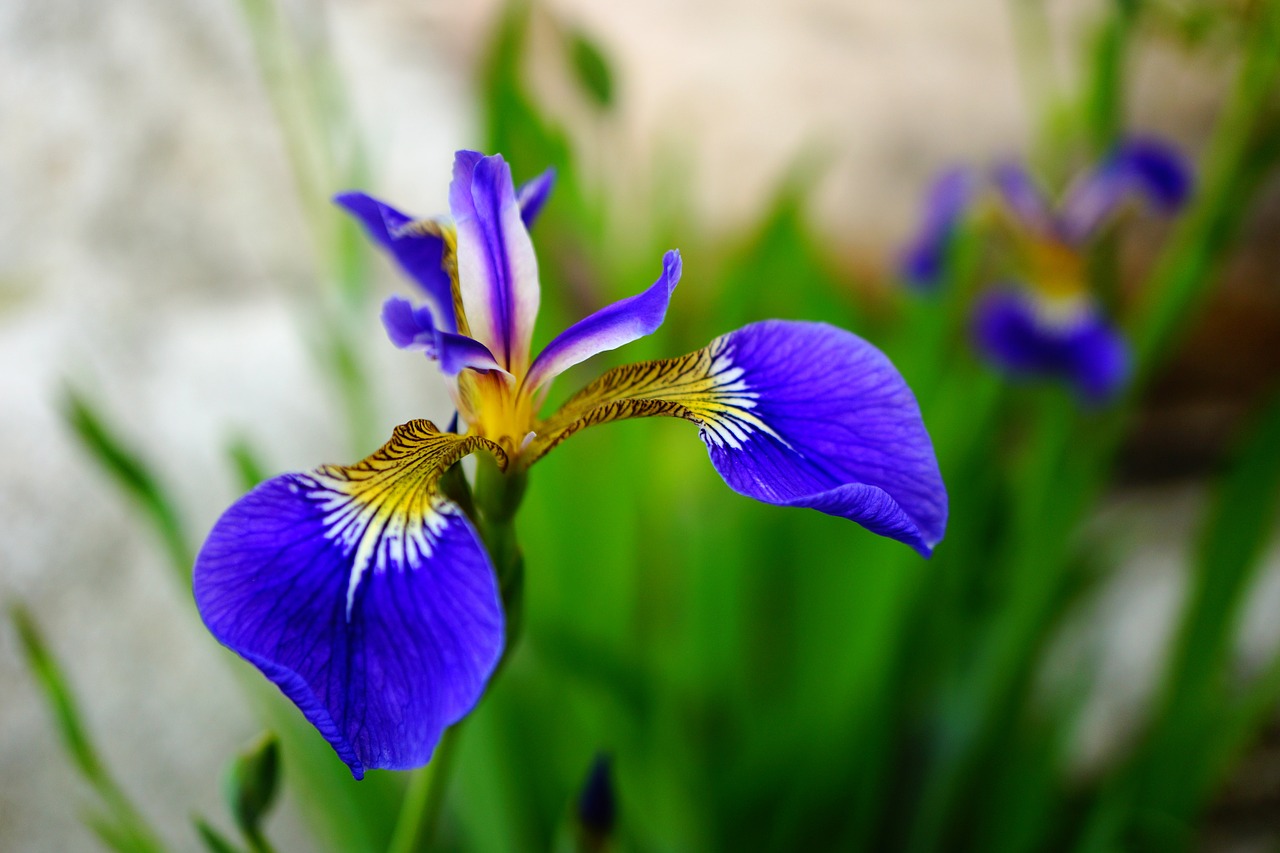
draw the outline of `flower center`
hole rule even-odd
[[[1048,301],[1071,301],[1087,292],[1083,257],[1075,248],[1057,240],[1037,238],[1026,241],[1023,247],[1023,261],[1026,266],[1026,280],[1031,288]]]
[[[510,378],[493,370],[483,374],[468,370],[458,376],[458,407],[461,418],[468,426],[468,434],[478,435],[498,443],[512,458],[518,455],[525,438],[533,429],[535,412],[533,402],[528,392],[516,392],[517,383]]]

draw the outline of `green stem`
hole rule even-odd
[[[501,670],[517,643],[522,623],[523,579],[523,558],[515,531],[514,520],[523,496],[526,480],[524,472],[508,473],[501,471],[493,457],[483,454],[478,457],[474,491],[467,485],[461,466],[454,466],[441,481],[447,495],[459,503],[476,526],[488,552],[497,576],[506,622],[504,648],[497,670]],[[458,723],[445,732],[430,763],[412,775],[387,853],[412,853],[425,848],[435,834],[453,767],[462,724]]]
[[[507,633],[503,661],[509,657],[518,639],[522,623],[524,563],[514,524],[515,517],[523,497],[527,481],[525,471],[511,473],[501,471],[492,457],[483,455],[479,457],[476,475],[475,504],[478,511],[478,527],[495,568],[507,621]]]
[[[430,763],[412,774],[397,823],[387,853],[411,853],[424,849],[434,834],[442,808],[444,797],[453,766],[456,749],[462,729],[461,722],[446,730]]]
[[[1280,2],[1260,4],[1231,95],[1218,121],[1198,179],[1199,188],[1190,209],[1181,219],[1147,287],[1150,301],[1134,334],[1139,383],[1156,369],[1214,280],[1214,274],[1235,237],[1267,172],[1274,167],[1280,152],[1265,140],[1265,134],[1273,130],[1265,104],[1271,103],[1280,87]]]

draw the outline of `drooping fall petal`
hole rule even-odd
[[[978,304],[974,316],[974,337],[979,351],[996,367],[1015,378],[1051,377],[1070,381],[1082,400],[1091,404],[1103,403],[1114,397],[1124,386],[1130,374],[1129,348],[1123,337],[1111,327],[1091,303],[1085,302],[1065,311],[1046,304],[1036,294],[1009,290],[998,290],[986,295]]]
[[[427,421],[403,424],[380,451],[351,467],[326,466],[308,473],[285,474],[263,483],[228,509],[215,525],[196,561],[193,592],[202,619],[218,640],[255,665],[297,705],[359,779],[370,768],[406,769],[427,763],[444,729],[475,706],[503,648],[503,612],[491,563],[468,519],[436,488],[439,477],[454,461],[478,449],[502,453],[482,439],[440,433]]]
[[[371,237],[391,254],[405,273],[419,285],[427,298],[436,327],[450,332],[457,330],[450,277],[443,265],[443,258],[447,248],[439,224],[428,221],[417,221],[388,204],[361,192],[348,192],[335,196],[334,201],[357,218]]]
[[[713,464],[729,486],[740,493],[768,503],[811,508],[856,521],[876,533],[900,540],[927,555],[942,538],[947,518],[947,499],[932,446],[911,391],[886,357],[855,334],[824,324],[773,320],[753,324],[716,339],[706,347],[683,357],[628,365],[611,370],[571,399],[539,428],[529,450],[535,459],[581,428],[624,418],[667,415],[697,422]]]

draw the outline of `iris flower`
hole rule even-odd
[[[1130,200],[1143,199],[1158,212],[1171,215],[1182,206],[1190,192],[1190,170],[1180,155],[1166,144],[1153,139],[1133,139],[1119,145],[1094,168],[1076,177],[1055,206],[1022,167],[1012,162],[997,167],[991,177],[1014,248],[1015,282],[987,293],[976,305],[973,322],[975,342],[988,361],[1011,376],[1054,377],[1070,383],[1084,401],[1095,404],[1109,400],[1122,388],[1129,375],[1129,350],[1124,338],[1103,313],[1087,282],[1085,249]],[[980,195],[981,183],[970,170],[956,169],[939,176],[928,196],[921,228],[902,259],[903,277],[918,290],[937,287],[956,229]]]
[[[660,326],[682,269],[678,251],[667,252],[655,284],[572,325],[532,358],[530,344],[539,303],[538,264],[527,228],[550,192],[550,173],[516,189],[503,158],[463,150],[456,155],[447,218],[415,219],[361,192],[336,197],[420,287],[423,305],[395,296],[384,304],[383,322],[394,345],[424,352],[445,375],[459,415],[460,432],[442,431],[425,419],[398,426],[385,446],[353,466],[328,465],[267,480],[230,507],[216,523],[196,560],[193,589],[200,613],[214,637],[256,666],[294,702],[359,779],[368,768],[408,769],[427,763],[443,731],[474,707],[504,650],[504,613],[494,565],[467,511],[446,495],[440,478],[468,453],[486,453],[506,476],[516,477],[580,429],[626,418],[670,415],[696,423],[713,465],[733,490],[766,503],[809,508],[846,518],[928,555],[943,535],[948,506],[934,453],[912,393],[885,355],[852,333],[821,323],[768,320],[733,331],[682,357],[626,365],[607,371],[544,419],[538,414],[549,383],[570,366],[651,333]]]

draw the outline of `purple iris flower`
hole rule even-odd
[[[945,171],[934,181],[927,194],[919,232],[903,252],[900,262],[901,275],[906,282],[914,288],[924,291],[933,291],[940,285],[945,266],[946,256],[954,240],[956,232],[979,187],[977,177],[970,168],[956,167]]]
[[[427,763],[443,731],[475,706],[504,649],[504,615],[492,563],[469,517],[443,493],[439,479],[452,464],[474,452],[488,453],[507,474],[521,473],[579,429],[626,418],[666,415],[695,422],[715,468],[734,490],[766,503],[815,509],[852,520],[928,555],[944,534],[948,497],[912,391],[883,353],[852,333],[821,323],[764,321],[730,332],[689,355],[610,369],[545,418],[538,414],[549,383],[570,366],[649,334],[660,326],[682,270],[679,252],[667,252],[655,284],[572,325],[532,358],[530,342],[539,302],[538,265],[527,227],[551,189],[550,173],[516,190],[503,157],[463,151],[456,156],[448,217],[420,221],[360,192],[336,197],[420,287],[425,305],[394,296],[384,306],[383,321],[394,345],[423,351],[445,374],[460,417],[461,432],[443,432],[424,419],[399,426],[383,448],[352,466],[329,465],[268,480],[242,498],[219,518],[195,562],[194,589],[199,612],[215,637],[255,665],[295,702],[359,779],[368,768],[407,769]]]
[[[1017,163],[1004,163],[993,170],[991,178],[1017,251],[1017,282],[985,296],[976,305],[973,325],[975,342],[982,354],[997,367],[1014,377],[1053,377],[1068,381],[1087,404],[1105,403],[1122,389],[1130,374],[1128,343],[1105,316],[1088,289],[1083,250],[1130,200],[1143,199],[1160,214],[1173,214],[1184,204],[1191,191],[1191,170],[1183,158],[1167,144],[1150,138],[1133,138],[1115,147],[1101,162],[1071,183],[1058,204],[1052,204],[1029,174]],[[901,276],[919,290],[938,287],[949,242],[977,196],[977,181],[966,169],[944,172],[928,194],[922,227],[904,255]]]

